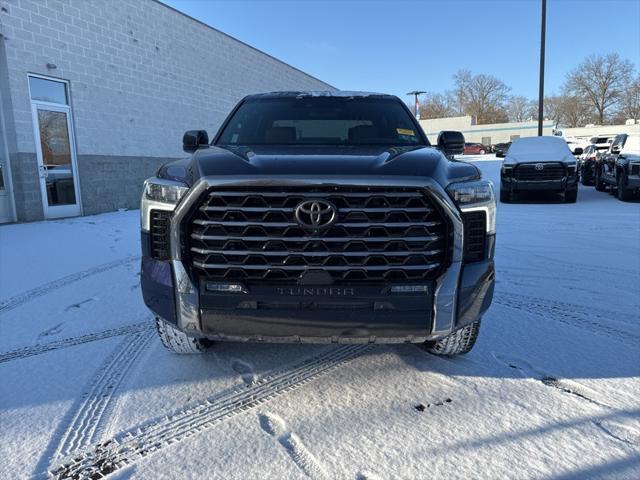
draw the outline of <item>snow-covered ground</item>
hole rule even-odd
[[[78,219],[0,226],[0,478],[44,477],[52,470],[62,477],[93,478],[111,472],[112,478],[338,478],[342,479],[489,478],[640,478],[640,203],[623,203],[594,189],[581,187],[577,204],[564,204],[552,196],[498,207],[497,290],[474,351],[462,358],[437,358],[413,346],[336,346],[220,344],[205,356],[181,357],[165,352],[151,328],[150,317],[141,300],[138,272],[139,252],[138,212],[119,212]],[[498,182],[499,161],[478,162],[486,176]],[[73,477],[74,468],[87,468]]]

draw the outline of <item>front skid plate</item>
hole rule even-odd
[[[348,343],[395,343],[424,341],[431,330],[433,305],[432,284],[427,284],[427,292],[406,294],[391,294],[387,285],[363,286],[356,285],[335,287],[247,286],[248,292],[243,294],[200,293],[201,319],[202,334],[213,339],[242,340],[273,342]]]

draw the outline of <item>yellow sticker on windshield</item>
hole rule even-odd
[[[414,131],[409,129],[398,128],[396,129],[398,134],[401,135],[415,136],[415,135]]]

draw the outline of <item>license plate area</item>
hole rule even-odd
[[[383,312],[385,313],[419,311],[430,311],[432,306],[432,284],[420,284],[418,289],[415,285],[402,285],[400,289],[388,284],[368,285],[313,286],[289,285],[245,285],[233,289],[234,294],[217,288],[213,290],[206,282],[201,285],[201,309],[255,310],[337,310],[352,311],[357,310],[375,313]]]

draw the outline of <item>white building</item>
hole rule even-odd
[[[466,142],[481,143],[484,145],[492,145],[497,143],[508,142],[520,137],[533,136],[537,135],[538,121],[476,125],[474,117],[467,116],[436,119],[420,120],[420,124],[432,143],[435,143],[438,133],[443,130],[455,130],[460,131],[464,134]],[[543,135],[552,135],[554,128],[554,122],[546,119],[543,123]]]
[[[436,142],[438,133],[443,130],[457,130],[463,133],[467,142],[480,143],[484,145],[493,145],[497,143],[508,142],[520,137],[533,136],[538,135],[538,121],[532,121],[476,125],[473,117],[468,116],[420,120],[420,124],[432,143]],[[621,133],[640,133],[640,124],[629,123],[622,125],[591,126],[578,128],[569,128],[555,127],[553,120],[544,120],[543,125],[543,135],[556,135],[588,142],[592,137],[606,135],[615,135]]]
[[[277,90],[334,90],[332,86],[242,42],[154,0],[0,0],[0,222],[33,220],[96,213],[124,208],[137,208],[143,179],[153,174],[159,165],[170,159],[182,157],[181,142],[183,131],[190,129],[205,129],[212,135],[236,102],[247,94]]]

